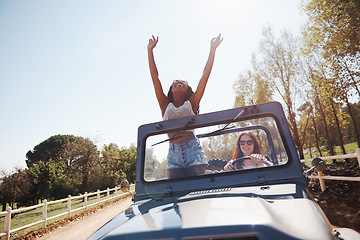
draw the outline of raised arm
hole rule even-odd
[[[151,36],[153,37],[149,39],[149,42],[147,47],[148,55],[148,59],[150,72],[154,87],[156,96],[157,99],[163,114],[166,107],[169,101],[165,94],[164,94],[162,86],[158,76],[158,71],[155,62],[153,52],[153,48],[157,45],[158,41],[158,37]]]
[[[210,47],[210,51],[208,59],[204,69],[203,74],[200,80],[196,90],[192,97],[192,104],[194,109],[197,109],[201,99],[204,93],[207,82],[211,72],[214,61],[216,49],[219,46],[223,39],[220,33],[217,37],[212,39],[211,42]]]

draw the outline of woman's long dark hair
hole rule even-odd
[[[243,157],[244,157],[244,153],[241,150],[240,144],[240,140],[243,135],[248,135],[252,139],[254,144],[254,148],[253,153],[256,154],[261,154],[262,156],[262,150],[261,152],[260,144],[257,138],[253,133],[249,131],[244,131],[246,132],[242,132],[239,136],[236,143],[236,146],[234,154],[232,158],[232,160],[237,159]]]
[[[187,87],[187,94],[185,96],[185,101],[189,100],[190,98],[194,93],[192,89],[188,84]],[[173,83],[170,87],[170,88],[168,92],[167,96],[170,102],[173,102],[174,101],[173,92],[172,94],[172,89]],[[199,106],[197,110],[195,113],[195,115],[198,115],[199,113]]]

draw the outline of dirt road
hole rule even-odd
[[[66,239],[71,240],[73,239],[80,240],[86,239],[99,228],[108,221],[121,212],[127,208],[132,204],[131,198],[127,198],[111,205],[107,206],[93,214],[84,218],[69,224],[63,227],[45,235],[38,239],[45,240],[62,240]]]

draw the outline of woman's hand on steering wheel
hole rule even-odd
[[[251,160],[251,161],[257,165],[258,166],[262,166],[264,165],[262,161],[260,161],[264,159],[264,156],[259,154],[252,154],[251,156],[250,154]]]
[[[232,171],[241,169],[240,167],[242,162],[245,160],[249,160],[252,158],[249,156],[245,156],[247,157],[242,157],[234,160],[230,160],[224,167],[224,171]]]
[[[233,160],[230,160],[224,167],[224,171],[233,171],[234,169],[233,164],[232,166]]]

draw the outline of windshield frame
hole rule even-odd
[[[166,186],[171,187],[171,191],[178,190],[194,190],[209,187],[209,181],[215,183],[214,186],[252,185],[261,182],[258,178],[262,175],[266,178],[265,182],[279,180],[291,177],[300,178],[302,173],[298,171],[301,167],[300,162],[292,166],[298,158],[294,143],[291,136],[284,113],[278,102],[271,103],[227,110],[199,115],[191,117],[164,121],[143,125],[139,127],[138,140],[137,184],[142,183],[139,187],[140,191],[136,190],[137,193],[142,194],[146,187],[158,185],[158,190],[153,189],[152,193],[160,193],[165,191]],[[181,130],[190,119],[194,118],[195,122],[186,129],[193,129],[216,125],[227,124],[234,121],[235,116],[246,107],[247,111],[234,122],[237,122],[265,117],[270,117],[275,120],[276,126],[288,159],[286,164],[274,166],[269,168],[266,167],[242,170],[240,174],[247,174],[246,178],[235,178],[240,171],[221,173],[223,174],[206,174],[193,177],[170,179],[166,179],[154,181],[146,181],[144,177],[144,172],[146,145],[146,141],[148,137],[163,134],[171,131],[175,132]],[[178,185],[192,180],[192,185],[187,187]],[[288,171],[280,170],[291,167],[295,171]],[[277,171],[273,169],[278,169],[282,174],[278,173],[270,174]],[[231,128],[224,131],[233,131]]]
[[[266,136],[271,155],[270,156],[271,159],[276,161],[277,164],[269,167],[270,168],[279,167],[276,155],[276,153],[272,137],[269,129],[262,125],[252,125],[252,126],[227,128],[209,136],[208,137],[208,133],[200,134],[195,135],[198,139],[217,136],[226,134],[260,129],[266,133]],[[145,149],[143,149],[142,170],[142,180],[147,183],[157,182],[162,181],[177,181],[182,179],[193,178],[207,177],[207,175],[211,175],[212,173],[203,174],[202,175],[192,176],[170,179],[168,178],[151,181],[145,180],[145,163],[146,149],[147,145],[146,143],[148,138],[154,136],[165,134],[169,132],[177,132],[173,129],[168,129],[163,132],[159,133],[152,133],[148,135],[144,138],[144,143]],[[276,118],[273,114],[269,113],[259,114],[254,117],[248,117],[240,118],[233,122],[232,123],[244,122],[249,121],[256,119],[262,119],[269,118],[273,119],[276,124],[276,129],[278,130],[278,134],[281,139],[282,143],[284,142],[281,135]],[[225,172],[220,173],[222,174],[237,174],[241,173],[245,171],[253,171],[258,169],[262,169],[265,167],[257,167],[259,168],[243,169],[237,171]],[[201,128],[194,124],[194,126],[187,126],[186,129],[191,130]],[[218,124],[211,124],[205,127],[214,126],[220,126],[226,123],[222,123]],[[287,154],[286,148],[283,144],[283,148]],[[166,141],[162,141],[162,143],[167,144]],[[289,162],[289,156],[286,161]],[[189,120],[193,121],[194,117]],[[202,129],[205,126],[201,126]],[[214,174],[220,174],[218,173],[213,173]],[[284,165],[288,163],[282,164]]]

